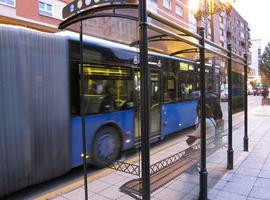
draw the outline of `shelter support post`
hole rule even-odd
[[[150,147],[149,142],[149,130],[150,132],[149,121],[150,117],[149,116],[150,110],[149,112],[150,106],[149,86],[150,78],[148,64],[148,45],[147,22],[147,4],[146,0],[141,0],[139,6],[139,12],[140,34],[140,40],[139,44],[140,52],[140,62],[141,80],[140,85],[141,83],[141,98],[142,102],[141,107],[142,105],[141,112],[142,110],[141,117],[141,128],[142,162],[142,200],[150,200],[150,156],[149,151]]]
[[[232,98],[232,48],[231,44],[228,44],[228,82],[228,141],[227,160],[227,169],[231,170],[232,168],[233,170],[233,157],[234,151],[232,145],[233,136],[232,135],[232,103],[233,105]]]
[[[204,32],[204,28],[200,27],[199,29],[199,33],[201,37],[200,42],[201,47],[200,48],[200,89],[201,97],[200,95],[201,117],[201,150],[200,177],[200,187],[199,200],[207,200],[207,180],[208,174],[206,166],[206,109],[205,102],[206,104],[205,97],[205,43]]]
[[[88,198],[88,193],[87,174],[87,162],[86,145],[85,126],[85,120],[84,103],[85,105],[84,98],[84,88],[85,80],[84,82],[83,64],[83,25],[81,20],[80,22],[80,78],[81,82],[80,87],[80,104],[81,104],[80,108],[81,116],[82,134],[83,154],[82,153],[83,161],[84,179],[84,183],[85,199],[87,200]]]
[[[247,74],[248,62],[248,58],[247,54],[244,54],[245,61],[244,72],[244,101],[245,109],[244,116],[245,114],[244,121],[244,151],[248,151],[248,144],[249,140],[248,135],[248,105],[247,88]]]

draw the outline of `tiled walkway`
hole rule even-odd
[[[250,113],[249,122],[249,136],[250,152],[242,152],[242,139],[243,128],[238,130],[234,133],[235,137],[235,143],[234,141],[235,151],[237,156],[234,170],[227,172],[223,178],[221,178],[225,181],[221,181],[209,192],[209,198],[215,200],[235,200],[233,199],[242,200],[262,199],[269,200],[270,198],[270,159],[269,155],[270,151],[270,106],[264,106],[254,110]]]
[[[234,169],[230,171],[226,170],[227,160],[227,148],[222,148],[215,153],[208,157],[207,161],[209,200],[240,200],[263,199],[270,200],[270,160],[269,156],[270,150],[270,106],[256,108],[250,112],[249,119],[249,152],[243,152],[243,125],[234,130],[233,144],[234,148]],[[177,177],[175,179],[153,193],[150,199],[159,200],[178,200],[182,199],[189,200],[198,199],[199,187],[199,178],[197,166],[194,166]],[[120,192],[119,187],[126,182],[137,177],[120,172],[113,171],[109,174],[91,181],[88,186],[89,190],[89,199],[97,200],[102,199],[106,199],[128,200],[132,198]],[[152,155],[155,161],[172,154],[176,148],[179,152],[179,147],[186,148],[185,141],[178,140],[174,145],[168,147],[157,153]],[[54,199],[62,200],[60,199],[71,200],[84,199],[84,188],[83,186],[63,194]]]

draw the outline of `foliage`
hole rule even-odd
[[[269,75],[268,77],[263,74],[262,77],[261,81],[264,86],[268,86],[269,88],[270,84],[270,79]]]
[[[270,79],[270,42],[269,42],[266,47],[261,58],[260,68],[261,74],[262,72],[263,77],[265,77],[265,78],[264,82],[269,83]]]
[[[255,88],[257,83],[256,84],[256,80],[252,80],[254,81],[250,81],[251,86],[254,88]]]

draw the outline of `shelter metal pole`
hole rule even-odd
[[[206,109],[205,102],[206,104],[205,97],[205,50],[204,45],[205,47],[204,32],[204,28],[200,27],[199,29],[199,33],[201,37],[200,42],[201,47],[200,48],[200,89],[201,97],[200,95],[201,117],[201,153],[200,174],[200,188],[199,199],[202,200],[207,200],[207,179],[208,173],[206,167]]]
[[[80,23],[80,78],[81,82],[80,87],[80,105],[81,119],[82,133],[83,151],[83,156],[82,154],[83,160],[84,179],[84,183],[85,199],[87,200],[88,198],[88,193],[87,174],[87,162],[86,145],[85,126],[85,119],[84,104],[85,106],[84,99],[84,88],[85,80],[84,82],[83,63],[83,25],[81,20]]]
[[[249,140],[248,135],[248,105],[247,88],[247,74],[248,62],[248,58],[247,54],[244,54],[245,61],[244,70],[244,100],[245,110],[244,114],[245,112],[244,125],[244,151],[248,151],[248,144]]]
[[[149,130],[150,132],[149,121],[150,117],[149,116],[150,110],[149,112],[150,107],[149,84],[150,80],[148,64],[148,54],[147,19],[147,4],[146,0],[140,0],[139,3],[139,12],[140,34],[140,41],[139,45],[140,51],[140,60],[141,82],[140,81],[141,88],[141,98],[142,102],[141,107],[141,129],[142,161],[142,200],[150,200],[150,160],[149,155],[150,157],[149,150],[150,147],[149,142]]]
[[[232,107],[233,102],[232,101],[232,48],[231,44],[228,44],[228,141],[227,160],[227,169],[233,169],[233,157],[234,151],[232,145]]]

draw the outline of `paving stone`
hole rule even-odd
[[[228,192],[232,192],[233,193],[242,195],[247,196],[248,196],[248,195],[250,192],[252,188],[252,185],[246,185],[232,182],[228,182],[225,186],[223,190]]]
[[[244,161],[241,165],[241,167],[247,168],[258,169],[262,169],[264,165],[263,163],[258,163],[251,161]]]
[[[189,194],[185,196],[182,200],[198,200],[198,195]],[[151,200],[152,200],[152,199],[151,198]]]
[[[228,173],[225,171],[214,170],[210,172],[209,171],[208,176],[209,178],[220,179]]]
[[[230,179],[231,182],[240,183],[240,184],[249,185],[253,185],[256,180],[256,177],[254,177],[238,174],[233,174]]]
[[[215,200],[217,195],[218,195],[218,193],[222,191],[215,189],[211,189],[209,193],[208,192],[208,196],[209,200]]]
[[[236,174],[230,173],[226,173],[225,175],[221,177],[221,179],[227,181],[231,180],[231,178],[234,177],[232,176]]]
[[[194,175],[186,173],[182,173],[181,175],[177,177],[177,179],[184,182],[194,183],[196,183],[194,184],[199,183],[199,173],[198,175]]]
[[[151,195],[150,199],[153,200],[161,200],[155,197],[152,197]],[[123,200],[125,200],[124,198]],[[133,198],[133,200],[134,200],[134,199]]]
[[[84,200],[85,198],[85,193],[84,189],[80,188],[78,188],[74,190],[64,194],[63,197],[70,200]]]
[[[189,193],[194,195],[198,195],[200,190],[199,185],[196,185]]]
[[[90,182],[88,184],[88,190],[95,193],[99,193],[107,188],[111,186],[112,185],[105,182],[98,180]]]
[[[191,183],[184,182],[179,180],[174,180],[172,183],[167,186],[170,189],[181,192],[189,193],[196,185]]]
[[[254,151],[250,152],[249,157],[257,158],[261,158],[259,157],[266,159],[269,153],[269,151],[264,153],[260,152],[261,153],[253,152]]]
[[[214,187],[213,188],[213,189],[222,190],[224,188],[228,181],[222,180],[218,180],[218,181]]]
[[[129,178],[134,179],[134,178],[138,178],[138,176],[134,175],[133,175],[119,171],[115,171],[117,172],[113,172],[118,176],[120,176]]]
[[[166,188],[164,187],[162,187],[160,188],[154,192],[152,193],[151,194],[151,198],[153,197],[157,198],[154,196],[159,193]]]
[[[127,180],[127,178],[122,176],[117,175],[116,173],[111,173],[113,174],[110,174],[99,179],[99,180],[107,183],[113,185],[118,183],[124,180]]]
[[[208,181],[207,185],[209,189],[213,188],[219,181],[219,179],[212,178],[208,177]]]
[[[115,183],[114,183],[115,186],[121,187],[123,184],[127,183],[129,181],[132,180],[132,178],[127,178],[127,177]],[[135,177],[138,178],[138,177]],[[134,178],[133,179],[134,179]]]
[[[98,194],[94,194],[96,195],[91,196],[90,200],[111,200],[111,199]]]
[[[182,199],[187,195],[187,193],[179,192],[173,190],[168,188],[165,188],[165,189],[155,195],[154,197],[159,199],[162,200],[167,200]]]
[[[214,200],[245,200],[248,198],[246,197],[245,196],[232,193],[224,191],[220,191],[217,195]]]
[[[270,189],[270,179],[262,178],[257,178],[257,179],[254,184],[255,187],[265,188]],[[269,198],[270,200],[270,195]]]
[[[68,199],[61,196],[58,197],[54,198],[54,200],[66,200]]]
[[[270,170],[261,170],[258,176],[258,177],[265,178],[270,178]]]
[[[239,167],[235,173],[237,174],[241,174],[244,175],[257,177],[259,175],[260,171],[259,169],[255,169],[242,167]]]
[[[117,199],[119,198],[124,194],[119,191],[119,187],[115,186],[112,186],[108,188],[104,190],[103,190],[101,194],[102,194],[102,196],[112,199]]]
[[[265,163],[263,166],[263,170],[270,170],[270,163]]]
[[[261,199],[269,200],[270,198],[270,190],[265,188],[253,187],[249,196],[250,197]]]
[[[209,172],[216,169],[219,165],[220,164],[209,162],[208,160],[207,166],[208,172]]]

